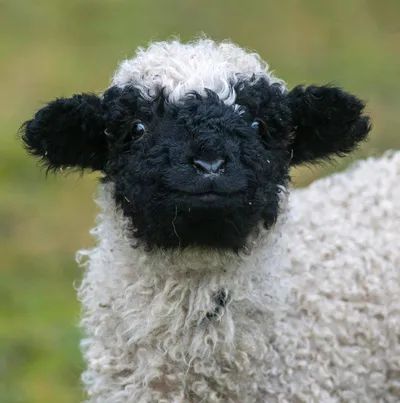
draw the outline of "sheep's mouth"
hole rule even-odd
[[[229,197],[234,196],[239,194],[241,192],[227,192],[209,191],[200,191],[196,192],[182,192],[182,194],[183,194],[190,197],[196,197],[200,198],[205,197]]]
[[[229,178],[225,178],[224,180],[198,180],[198,178],[186,177],[185,180],[172,182],[167,180],[163,184],[163,191],[167,195],[180,199],[206,201],[214,201],[233,198],[243,197],[248,191],[248,184],[246,179],[235,181]]]
[[[214,206],[217,204],[225,204],[242,196],[242,192],[237,191],[235,192],[227,192],[209,191],[187,192],[181,192],[177,192],[178,198],[184,203],[191,203],[195,205]]]
[[[207,202],[211,202],[216,201],[222,198],[226,197],[226,195],[224,194],[219,193],[215,192],[205,192],[201,193],[196,193],[188,194],[189,197],[193,197],[198,200],[200,201]]]

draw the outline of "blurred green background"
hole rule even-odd
[[[96,174],[82,176],[75,174],[46,177],[35,161],[25,155],[17,136],[18,127],[49,99],[84,91],[100,92],[107,87],[113,71],[120,60],[133,54],[135,48],[152,40],[165,39],[177,34],[185,41],[202,32],[216,39],[230,39],[247,48],[257,51],[268,61],[277,75],[285,79],[290,87],[300,83],[331,83],[341,85],[367,101],[374,125],[372,137],[355,155],[329,167],[304,168],[293,172],[294,184],[301,187],[315,178],[345,167],[355,158],[381,154],[385,149],[400,147],[400,2],[396,0],[342,0],[330,1],[312,0],[248,1],[186,0],[180,1],[68,0],[0,0],[0,263],[0,403],[79,402],[82,398],[79,376],[83,366],[79,350],[79,306],[76,300],[74,286],[82,276],[74,261],[75,250],[92,245],[88,232],[94,221],[95,208],[92,198],[95,191]]]

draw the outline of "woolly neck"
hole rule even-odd
[[[172,284],[178,284],[200,298],[201,293],[206,305],[213,306],[212,298],[223,289],[231,295],[235,293],[238,298],[251,299],[255,305],[269,305],[282,302],[286,294],[286,277],[283,272],[285,266],[285,242],[282,238],[285,224],[287,193],[282,191],[281,213],[276,224],[268,231],[260,224],[248,239],[246,247],[240,252],[193,247],[181,249],[157,249],[149,251],[132,236],[130,221],[116,205],[113,196],[113,183],[100,185],[99,195],[96,201],[101,210],[97,218],[97,225],[91,232],[97,240],[97,245],[93,250],[79,250],[77,257],[80,263],[88,260],[91,272],[96,272],[97,278],[103,277],[103,281],[123,283],[123,287],[139,283],[162,293]],[[266,292],[264,284],[271,284]]]

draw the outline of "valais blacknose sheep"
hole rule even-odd
[[[77,258],[87,268],[78,294],[83,305],[82,325],[87,336],[81,344],[88,365],[83,377],[89,401],[103,403],[136,402],[400,402],[400,269],[399,237],[400,211],[400,154],[393,152],[360,163],[345,173],[336,174],[288,196],[289,170],[294,165],[316,162],[350,152],[367,136],[370,126],[362,101],[341,89],[330,86],[299,86],[289,91],[284,82],[274,77],[257,54],[249,53],[231,43],[202,39],[185,45],[177,41],[154,43],[120,65],[110,87],[101,96],[82,94],[54,100],[42,108],[23,128],[23,139],[29,151],[42,159],[49,169],[70,168],[98,170],[102,175],[98,202],[102,210],[93,233],[98,242],[94,249],[80,251]]]

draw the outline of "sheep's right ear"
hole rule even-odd
[[[288,101],[292,114],[292,123],[294,127],[294,141],[292,146],[293,154],[292,164],[311,163],[328,159],[335,155],[342,156],[354,150],[361,141],[365,140],[371,128],[369,117],[364,112],[364,103],[355,96],[340,88],[328,86],[311,86],[307,87],[297,86],[288,93]]]
[[[94,95],[82,94],[75,95],[70,98],[61,98],[51,102],[37,112],[32,120],[27,121],[22,128],[22,138],[26,147],[31,154],[41,157],[50,170],[65,167],[87,168],[95,170],[100,170],[104,168],[107,156],[107,144],[101,99]]]

